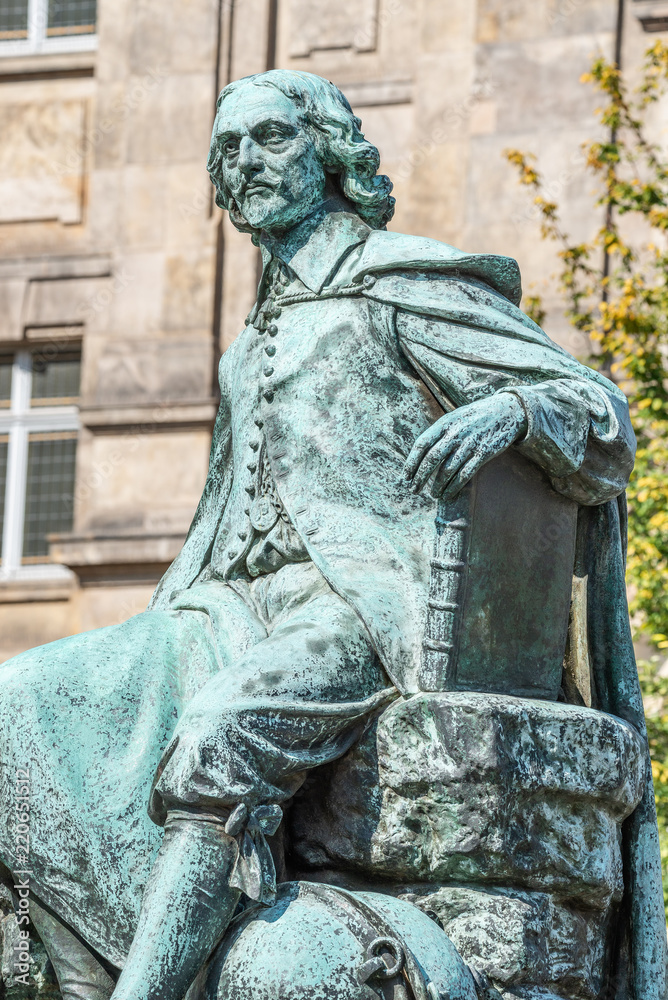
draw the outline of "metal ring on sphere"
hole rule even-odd
[[[359,982],[365,982],[374,977],[379,977],[385,979],[390,979],[397,975],[403,967],[405,959],[403,947],[397,939],[388,937],[378,937],[371,942],[366,951],[365,962],[359,970]],[[389,968],[380,957],[381,950],[390,951],[395,961]]]

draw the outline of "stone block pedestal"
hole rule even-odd
[[[616,912],[623,893],[621,825],[643,795],[643,742],[631,725],[591,709],[551,702],[471,693],[419,694],[396,702],[379,717],[357,746],[333,766],[316,772],[290,814],[293,861],[304,878],[331,880],[334,875],[350,884],[384,884],[385,891],[412,901],[439,922],[467,963],[484,971],[499,989],[511,996],[581,998],[598,997],[613,939]]]

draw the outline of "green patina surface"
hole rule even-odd
[[[461,946],[459,955],[446,934],[400,988],[418,999],[495,997],[527,963],[513,952],[529,926],[560,950],[572,927],[582,927],[582,969],[565,973],[542,951],[521,996],[580,996],[578,983],[613,984],[636,1000],[662,1000],[665,942],[657,834],[644,724],[624,591],[625,491],[635,448],[625,397],[613,384],[560,350],[521,310],[518,265],[508,258],[467,254],[433,240],[386,232],[393,209],[391,186],[342,95],[328,82],[306,74],[274,71],[228,86],[219,100],[209,164],[219,204],[263,249],[263,275],[249,323],[220,361],[221,399],[204,493],[182,551],[161,582],[147,611],[128,622],[30,651],[5,664],[0,692],[0,794],[7,807],[0,829],[0,855],[8,869],[17,868],[12,803],[17,767],[31,770],[31,890],[57,921],[35,919],[63,987],[67,964],[101,969],[85,1000],[107,996],[120,969],[115,1000],[179,1000],[228,926],[240,897],[270,907],[233,926],[222,945],[235,955],[221,997],[274,997],[265,972],[244,962],[243,942],[260,951],[265,927],[269,961],[281,972],[281,998],[333,996],[341,955],[328,893],[317,898],[321,952],[305,963],[318,981],[305,992],[290,977],[296,959],[284,942],[299,939],[301,889],[275,886],[303,876],[346,880],[355,867],[356,888],[412,897],[393,908],[367,895],[349,898],[343,923],[360,936],[355,920],[392,926],[410,967],[419,949],[409,925],[426,908]],[[562,679],[570,612],[587,622],[588,649],[574,666],[569,688]],[[370,954],[367,979],[351,981],[349,997],[401,996]],[[343,831],[308,809],[324,776],[335,793],[323,813],[342,820]],[[280,815],[298,792],[300,859]],[[520,929],[512,940],[493,936],[498,912],[508,912]],[[454,879],[475,894],[455,920],[460,900],[444,892]],[[596,753],[610,786],[606,807],[591,770]],[[578,837],[593,845],[606,832],[588,868],[573,844]],[[477,783],[467,770],[478,735],[483,750]],[[377,748],[358,741],[382,712]],[[355,788],[366,789],[354,816],[343,822]],[[579,580],[579,609],[571,609],[572,576]],[[409,894],[391,878],[420,883]]]

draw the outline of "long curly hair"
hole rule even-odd
[[[240,231],[256,233],[243,217],[223,180],[223,154],[218,142],[220,114],[225,98],[240,88],[249,84],[274,87],[297,104],[303,113],[306,125],[313,136],[318,154],[325,169],[337,182],[341,192],[353,205],[358,213],[373,229],[384,229],[394,213],[395,199],[391,195],[393,185],[388,177],[378,173],[380,158],[377,148],[367,141],[361,131],[361,121],[353,112],[348,100],[335,85],[319,76],[304,71],[272,70],[264,73],[248,76],[227,85],[219,95],[207,168],[216,190],[216,204],[229,212],[231,220]]]

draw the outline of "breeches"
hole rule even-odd
[[[241,804],[249,816],[259,805],[278,805],[294,795],[309,770],[340,757],[359,736],[370,714],[395,695],[358,615],[332,590],[311,561],[286,565],[274,573],[249,581],[234,581],[234,585],[203,583],[182,594],[172,605],[175,609],[210,610],[215,599],[215,632],[221,668],[186,705],[160,763],[148,810],[155,822],[163,824],[169,811],[187,812],[223,821]]]

